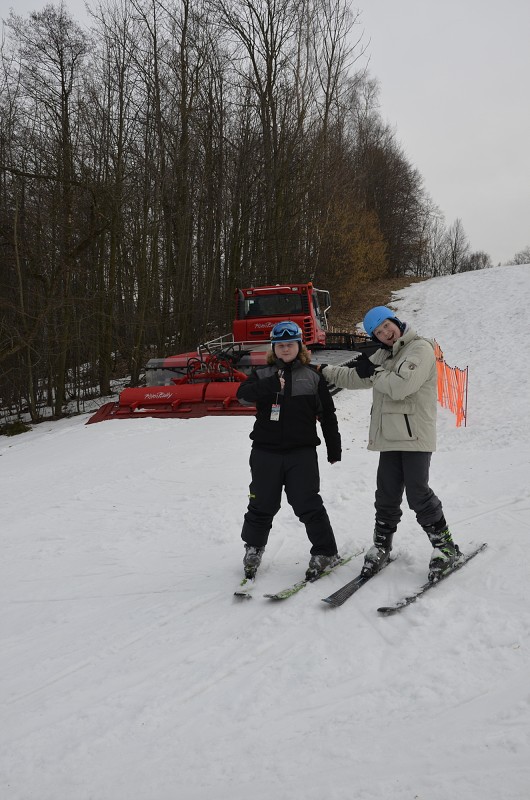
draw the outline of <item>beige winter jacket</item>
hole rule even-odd
[[[408,326],[404,334],[394,344],[392,350],[379,349],[369,359],[379,367],[371,378],[361,379],[354,368],[326,366],[322,371],[326,380],[341,388],[352,389],[373,388],[373,401],[369,434],[368,449],[378,451],[412,451],[433,452],[436,447],[437,373],[433,342],[418,335]]]

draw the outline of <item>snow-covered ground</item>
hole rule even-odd
[[[124,420],[84,426],[88,415],[36,427],[32,432],[0,442],[1,573],[1,662],[0,799],[5,800],[499,800],[527,800],[530,796],[530,561],[528,544],[530,508],[530,381],[528,365],[530,266],[516,266],[435,279],[409,287],[396,298],[397,313],[424,334],[438,338],[449,366],[469,367],[468,427],[457,429],[449,410],[439,412],[439,449],[433,460],[431,481],[461,548],[487,540],[487,551],[400,615],[383,619],[375,610],[425,581],[431,546],[407,508],[396,537],[397,561],[338,610],[320,601],[359,571],[361,557],[280,605],[257,596],[239,603],[231,596],[241,573],[240,527],[247,500],[250,417],[194,420]],[[322,492],[342,551],[369,545],[373,523],[373,496],[377,455],[365,451],[371,392],[341,392],[336,398],[344,449],[342,463],[330,466],[321,452]],[[309,549],[303,528],[286,503],[276,520],[259,579],[259,590],[281,589],[304,573]]]

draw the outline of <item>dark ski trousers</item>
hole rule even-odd
[[[423,527],[431,525],[439,521],[444,516],[441,502],[429,486],[430,452],[389,451],[380,453],[377,475],[377,484],[375,497],[376,527],[389,532],[395,531],[402,515],[401,506],[404,490],[410,508],[415,512],[418,523]]]
[[[243,525],[241,537],[248,545],[265,548],[274,517],[280,508],[282,491],[284,487],[288,502],[296,515],[305,526],[307,535],[312,545],[310,552],[316,555],[333,555],[337,553],[337,546],[332,528],[320,494],[320,479],[316,449],[312,447],[301,448],[282,453],[266,451],[253,447],[250,454],[251,482],[249,489],[249,502]]]

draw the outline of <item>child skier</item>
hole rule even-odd
[[[302,341],[302,330],[293,321],[282,321],[274,326],[271,332],[271,350],[268,357],[268,366],[256,369],[238,389],[237,396],[241,404],[256,405],[257,415],[250,437],[253,443],[250,456],[251,478],[248,507],[245,515],[241,536],[245,544],[244,567],[246,577],[253,578],[260,564],[275,514],[280,509],[282,487],[295,513],[304,525],[311,544],[311,556],[306,575],[307,579],[315,576],[339,562],[334,534],[319,491],[320,481],[316,447],[320,444],[315,421],[320,421],[330,463],[341,461],[341,442],[334,405],[325,380],[309,364],[310,356]]]
[[[367,552],[363,569],[364,574],[376,573],[388,560],[395,531],[402,515],[401,506],[404,490],[410,508],[415,512],[418,523],[422,526],[434,548],[429,566],[429,581],[436,581],[444,571],[454,564],[461,552],[453,541],[443,513],[442,504],[429,485],[429,472],[431,456],[436,447],[437,374],[433,343],[421,337],[386,307],[378,306],[368,311],[363,320],[365,331],[382,346],[369,358],[363,353],[351,367],[322,366],[321,371],[325,378],[339,387],[349,389],[373,388],[373,394],[368,449],[380,452],[375,499],[375,527],[372,547]]]

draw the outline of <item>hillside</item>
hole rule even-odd
[[[378,305],[387,305],[394,296],[398,295],[405,289],[424,280],[420,278],[401,278],[384,278],[357,285],[354,292],[344,296],[335,290],[331,292],[331,299],[332,305],[328,316],[330,327],[336,331],[353,331],[362,320],[367,308]]]
[[[530,791],[529,592],[530,427],[528,423],[529,370],[508,356],[513,331],[524,345],[529,335],[530,266],[517,266],[434,279],[405,288],[393,299],[398,314],[423,334],[437,337],[449,365],[470,366],[468,427],[457,429],[448,410],[439,412],[439,450],[433,458],[432,485],[441,498],[456,541],[463,548],[487,540],[487,551],[400,615],[383,619],[375,610],[425,581],[431,546],[407,509],[395,539],[397,561],[340,609],[327,608],[320,600],[359,571],[361,557],[280,605],[257,596],[241,604],[231,596],[241,573],[242,544],[239,537],[248,491],[249,418],[182,420],[124,420],[84,426],[87,416],[41,424],[28,434],[0,439],[2,716],[0,756],[1,800],[503,800],[527,800]],[[365,450],[371,392],[342,392],[335,397],[343,441],[343,462],[330,466],[321,453],[322,493],[342,552],[369,545],[373,523],[373,497],[377,456]],[[285,502],[275,522],[258,581],[263,592],[282,588],[304,573],[310,551],[303,529]]]

